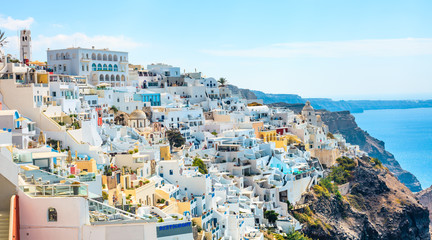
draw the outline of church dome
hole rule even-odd
[[[304,109],[303,107],[302,111],[313,111],[314,110],[310,103],[310,101],[307,101],[305,104]]]
[[[145,113],[141,110],[135,110],[130,114],[129,119],[134,120],[138,120],[145,119],[147,118]]]

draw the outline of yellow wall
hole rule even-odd
[[[90,159],[89,161],[76,161],[75,163],[78,169],[81,169],[79,170],[83,171],[83,169],[87,169],[87,172],[97,173],[97,169],[96,162],[94,159]]]
[[[37,77],[37,83],[41,83],[46,84],[48,83],[48,74],[39,74],[38,72]]]
[[[171,159],[170,150],[170,146],[168,145],[164,146],[161,146],[160,149],[160,159],[169,160]]]
[[[265,142],[274,141],[276,140],[276,134],[277,136],[276,130],[271,130],[269,131],[263,131],[259,132],[259,137],[265,141]]]

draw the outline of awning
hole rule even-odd
[[[67,157],[67,155],[63,153],[53,152],[33,152],[32,154],[32,158],[35,159],[51,158],[58,157]]]

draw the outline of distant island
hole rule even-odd
[[[312,106],[316,109],[325,109],[329,111],[349,111],[352,113],[360,113],[366,110],[396,109],[421,108],[432,108],[432,99],[428,100],[343,100],[335,101],[329,98],[302,98],[301,96],[294,94],[275,94],[265,93],[261,91],[238,88],[234,86],[230,86],[234,92],[238,92],[244,97],[248,99],[262,99],[264,104],[271,104],[285,108],[285,104],[294,104],[298,103],[303,104],[307,101],[310,101]]]

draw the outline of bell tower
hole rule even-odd
[[[20,58],[21,62],[26,63],[31,61],[31,31],[29,30],[21,30],[20,33]]]

